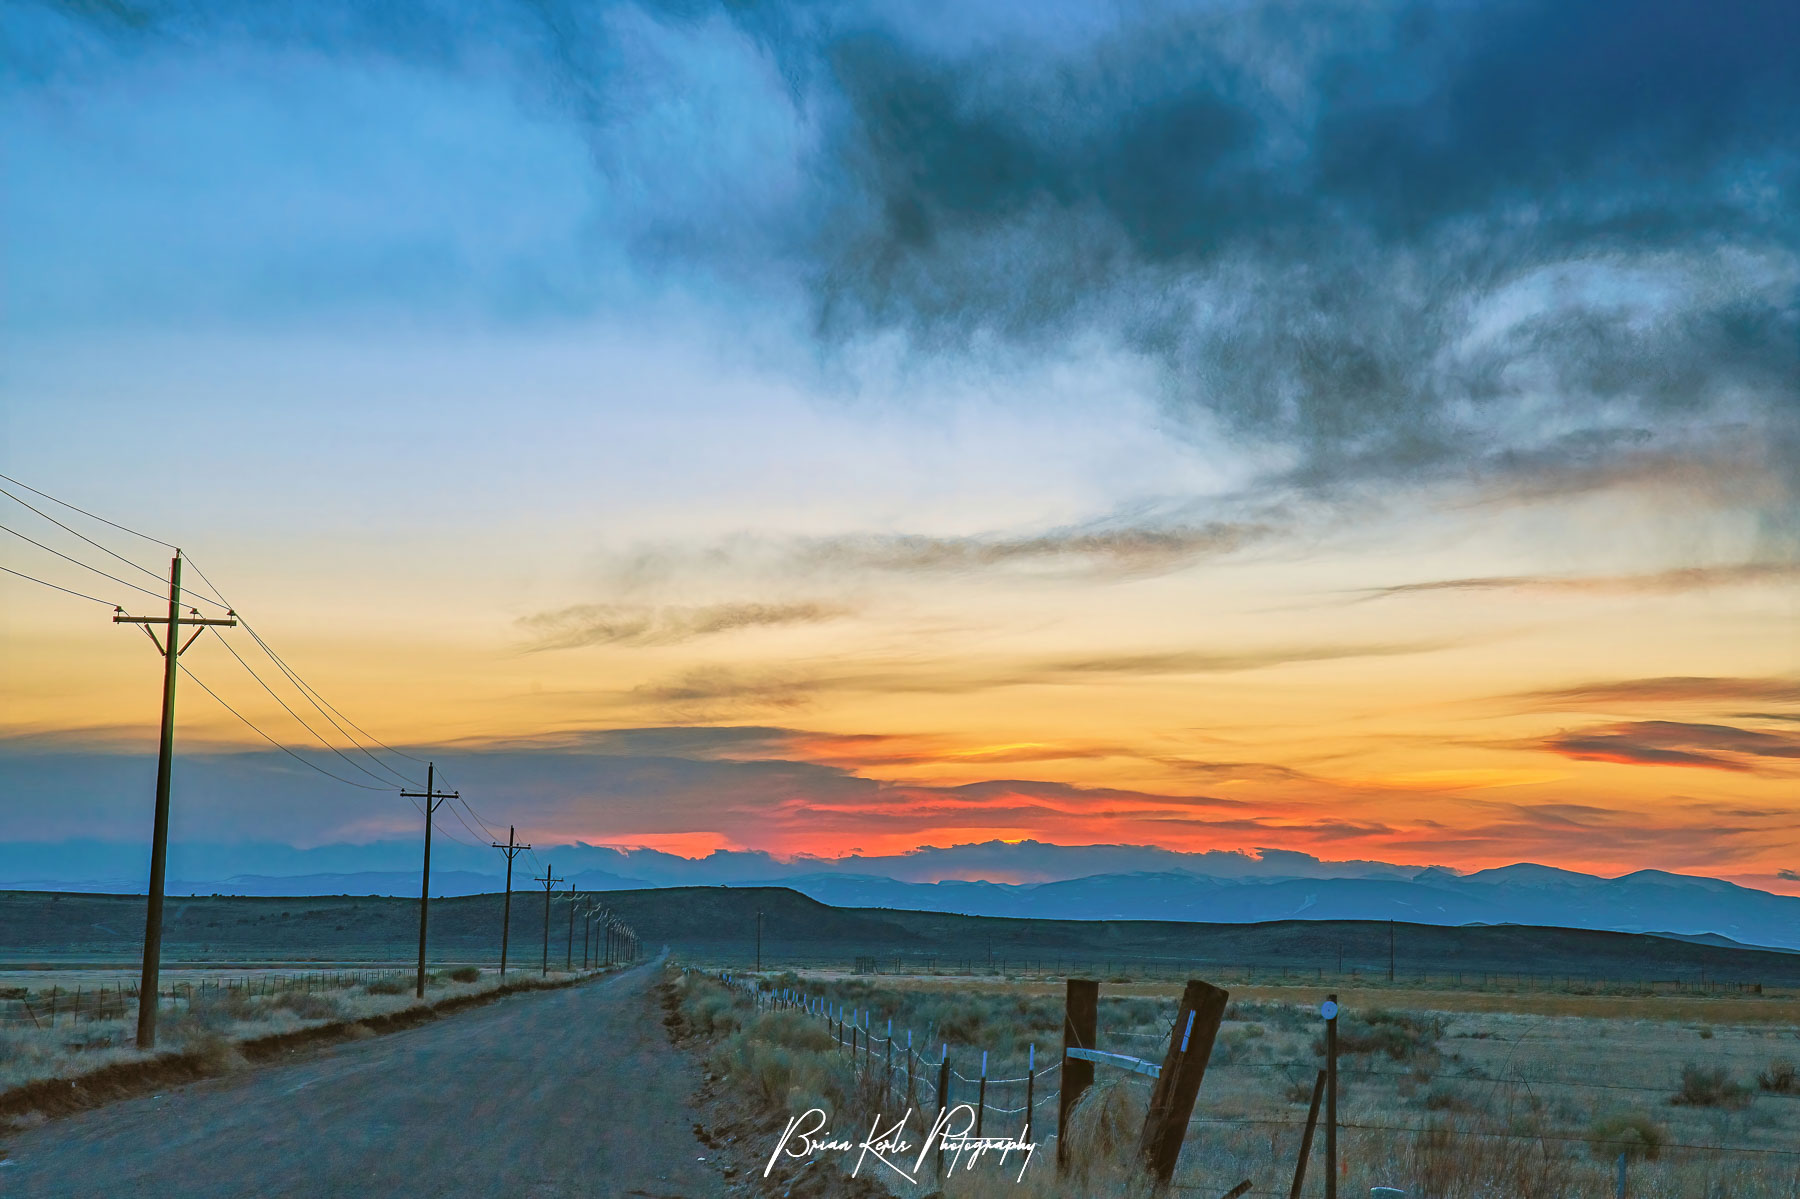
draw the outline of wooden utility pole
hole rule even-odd
[[[1153,1088],[1138,1150],[1159,1190],[1166,1188],[1172,1179],[1191,1114],[1229,997],[1228,992],[1199,980],[1190,980],[1186,985],[1162,1068]]]
[[[460,797],[458,792],[440,793],[435,791],[434,763],[428,763],[428,780],[425,792],[401,792],[402,797],[425,800],[424,813],[425,823],[419,931],[419,942],[416,981],[416,997],[423,999],[425,992],[426,957],[431,849],[433,816],[444,801]]]
[[[1395,921],[1390,918],[1389,957],[1387,980],[1391,983],[1395,980]]]
[[[1070,1168],[1069,1117],[1081,1095],[1094,1081],[1094,1065],[1092,1061],[1069,1057],[1067,1051],[1072,1048],[1095,1049],[1097,1037],[1097,1009],[1099,986],[1098,980],[1069,978],[1066,983],[1066,1004],[1064,1034],[1063,1078],[1059,1096],[1057,1138],[1057,1167],[1059,1174],[1066,1174]]]
[[[759,908],[756,912],[756,969],[759,973],[762,968],[762,927],[764,912]]]
[[[546,861],[546,875],[532,880],[543,884],[545,891],[542,974],[547,977],[549,922],[552,891],[555,885],[566,880],[554,877],[549,863]]]
[[[158,768],[156,786],[152,852],[139,997],[136,1045],[142,1051],[155,1046],[159,980],[173,753],[176,682],[179,656],[210,626],[236,627],[235,613],[229,610],[223,619],[201,618],[193,607],[185,618],[180,612],[182,558],[179,548],[171,562],[168,617],[132,617],[115,607],[114,624],[138,624],[151,639],[164,659],[163,693]],[[195,626],[195,632],[184,642],[179,641],[181,626]],[[151,629],[153,625],[164,626],[164,638],[159,640]]]
[[[492,842],[492,847],[500,849],[505,853],[507,862],[505,899],[503,905],[503,926],[500,965],[500,975],[503,980],[506,974],[510,923],[510,900],[513,863],[516,853],[531,849],[531,845],[521,845],[516,842],[516,828],[509,826],[509,841],[505,846]]]

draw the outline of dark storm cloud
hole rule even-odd
[[[835,331],[904,328],[927,344],[964,345],[981,336],[1034,345],[1095,326],[1166,365],[1173,399],[1304,451],[1299,473],[1315,481],[1436,471],[1449,466],[1604,469],[1620,453],[1681,443],[1691,422],[1726,412],[1771,426],[1780,467],[1793,470],[1800,349],[1791,263],[1797,98],[1793,9],[1768,0],[1723,8],[1690,0],[1371,6],[1354,11],[1303,5],[1143,14],[1075,54],[1038,53],[1011,43],[946,54],[878,30],[843,35],[825,49],[843,98],[833,151],[848,174],[817,252],[821,327]],[[1536,428],[1507,427],[1547,397],[1556,410]],[[1773,264],[1740,274],[1732,252]],[[1663,286],[1682,293],[1646,303]]]
[[[474,76],[510,69],[518,95],[584,130],[596,169],[645,200],[603,222],[652,275],[755,287],[799,285],[826,345],[897,333],[917,353],[1042,356],[1091,335],[1160,365],[1170,407],[1286,451],[1291,480],[1325,488],[1363,479],[1463,477],[1577,488],[1618,478],[1622,463],[1680,460],[1728,441],[1730,464],[1781,481],[1770,514],[1790,517],[1800,473],[1800,317],[1795,186],[1800,167],[1800,37],[1791,0],[1514,0],[1490,3],[1039,4],[968,3],[933,13],[873,4],[568,3],[560,0],[282,5],[147,2],[58,6],[73,19],[15,40],[13,76],[44,80],[104,65],[98,47],[268,45]],[[647,86],[688,77],[751,89],[722,106],[726,129],[662,128],[651,150],[623,135]],[[774,112],[797,132],[780,146],[779,178],[723,178],[709,141]],[[900,564],[965,561],[978,547],[861,546]],[[761,64],[756,84],[712,69],[725,60]],[[1791,549],[1792,525],[1772,519],[1769,532]]]

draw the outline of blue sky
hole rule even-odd
[[[1595,868],[1690,867],[1775,886],[1800,844],[1789,813],[1800,646],[1793,585],[1800,554],[1800,119],[1792,8],[1772,0],[1458,4],[364,4],[118,3],[12,5],[4,15],[0,457],[5,473],[180,543],[327,694],[414,751],[535,746],[526,816],[548,832],[625,843],[804,851],[1025,837],[1489,864],[1526,856]],[[5,753],[141,753],[154,703],[148,665],[85,608],[5,581]],[[769,751],[809,786],[771,796],[735,756],[691,751],[735,784],[685,800],[624,786],[582,737],[642,728],[789,730]],[[364,821],[326,781],[280,833],[296,844],[386,836],[412,819],[399,803]],[[106,837],[141,838],[140,797],[74,757],[42,788],[82,798]],[[215,646],[192,664],[279,740],[322,754]],[[192,690],[183,695],[183,744],[242,750],[252,735]],[[92,577],[16,543],[1,563],[67,584]],[[67,819],[29,816],[47,793],[14,788],[22,836],[69,837]],[[263,815],[220,796],[233,835],[264,838]]]

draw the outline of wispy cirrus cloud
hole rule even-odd
[[[1128,681],[1135,678],[1238,673],[1295,664],[1428,653],[1445,648],[1447,643],[1422,641],[1341,645],[1285,646],[1240,652],[1182,651],[1044,658],[1023,661],[923,662],[875,662],[849,667],[814,664],[779,668],[699,667],[630,690],[627,702],[689,707],[716,704],[793,708],[830,694],[852,692],[967,694],[1010,687],[1076,685],[1102,680]]]
[[[1639,721],[1595,726],[1559,733],[1543,740],[1540,747],[1569,758],[1627,764],[1696,767],[1733,772],[1755,771],[1764,759],[1800,760],[1800,737],[1739,728],[1734,726],[1667,721]]]
[[[1641,574],[1578,576],[1524,575],[1470,577],[1416,582],[1370,589],[1360,593],[1366,599],[1435,592],[1524,592],[1606,596],[1624,594],[1674,594],[1723,587],[1780,582],[1800,577],[1800,563],[1780,562],[1762,562],[1717,566],[1681,568]]]
[[[947,537],[910,534],[853,534],[799,541],[791,549],[792,558],[803,568],[835,568],[903,573],[953,573],[1014,567],[1039,567],[1093,574],[1132,576],[1155,573],[1186,566],[1202,558],[1229,553],[1268,536],[1273,526],[1258,522],[1214,522],[1195,524],[1122,523],[1106,522],[1029,534],[997,534]]]
[[[841,606],[811,603],[736,603],[694,606],[577,605],[522,617],[515,623],[529,635],[528,651],[567,649],[606,644],[633,646],[670,645],[739,630],[820,624],[844,618],[851,610]]]
[[[771,537],[742,534],[703,545],[672,543],[643,545],[615,557],[609,571],[618,582],[629,585],[665,580],[686,573],[768,573],[783,578],[826,576],[885,575],[942,577],[993,572],[1016,572],[1084,579],[1140,578],[1178,570],[1205,559],[1227,555],[1275,536],[1285,524],[1274,516],[1243,520],[1197,520],[1136,515],[1111,517],[1074,526],[952,535],[894,532],[849,532],[820,536]]]
[[[1647,678],[1604,681],[1523,693],[1515,698],[1526,700],[1541,710],[1665,703],[1770,701],[1780,703],[1800,703],[1800,680],[1781,676],[1664,676]]]

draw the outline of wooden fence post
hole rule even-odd
[[[1093,1083],[1095,1065],[1090,1061],[1067,1057],[1067,1050],[1071,1048],[1093,1049],[1097,1047],[1097,1008],[1099,984],[1097,980],[1070,978],[1066,983],[1063,1071],[1058,1107],[1057,1150],[1057,1169],[1059,1174],[1066,1174],[1070,1168],[1069,1136],[1069,1116],[1083,1092]]]
[[[1321,1010],[1326,1020],[1327,1080],[1326,1103],[1326,1165],[1328,1172],[1326,1180],[1326,1199],[1337,1199],[1338,1168],[1337,1151],[1337,1032],[1338,1006],[1336,993],[1331,993]]]
[[[1031,1043],[1028,1048],[1028,1072],[1026,1078],[1026,1094],[1025,1117],[1021,1139],[1029,1144],[1034,1112],[1035,1070],[1035,1043]]]
[[[907,1113],[909,1117],[917,1109],[916,1072],[916,1056],[914,1047],[912,1030],[908,1028],[908,1036],[906,1064],[906,1087]]]
[[[1174,1172],[1186,1130],[1229,997],[1228,992],[1199,980],[1187,981],[1161,1072],[1153,1089],[1139,1144],[1139,1153],[1160,1189],[1168,1185]]]
[[[947,1041],[942,1046],[942,1058],[940,1064],[938,1088],[939,1104],[938,1114],[940,1119],[944,1119],[950,1105],[950,1070]],[[937,1178],[941,1184],[943,1178],[943,1169],[944,1155],[942,1138],[940,1136],[936,1156]]]
[[[1316,1078],[1308,1114],[1302,1137],[1289,1199],[1300,1199],[1312,1144],[1327,1080],[1327,1071],[1320,1070]]]
[[[975,1136],[977,1140],[982,1139],[985,1113],[985,1095],[987,1084],[987,1073],[988,1051],[984,1050],[982,1054],[982,1061],[978,1087],[978,1100],[975,1127]]]

